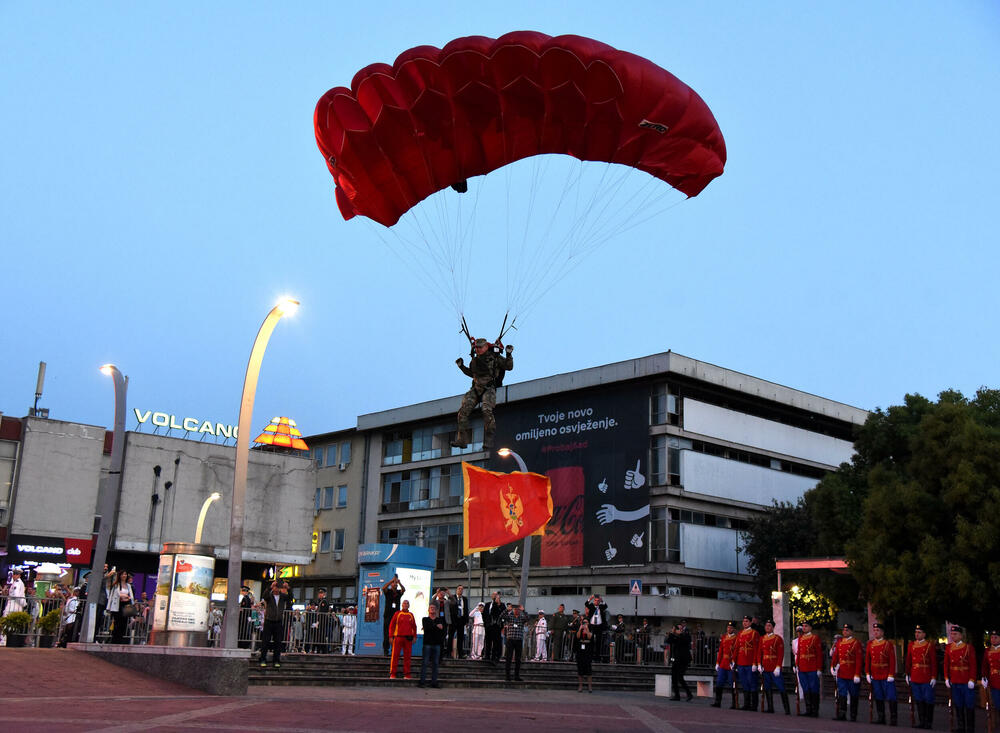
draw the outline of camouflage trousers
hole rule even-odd
[[[482,389],[473,386],[464,396],[457,417],[459,437],[464,438],[464,442],[471,442],[471,431],[469,423],[469,418],[476,405],[481,402],[484,425],[484,438],[489,442],[495,433],[496,425],[494,414],[494,410],[496,403],[496,391],[494,387]]]

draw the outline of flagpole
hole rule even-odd
[[[530,534],[524,538],[519,603],[522,608],[525,608],[529,573],[532,538]],[[517,464],[520,471],[524,473],[529,472],[522,458],[515,452],[508,448],[501,448],[496,452],[502,457],[512,457]]]

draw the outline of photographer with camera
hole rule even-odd
[[[607,605],[598,594],[592,594],[585,603],[585,617],[588,621],[589,629],[593,636],[593,659],[598,662],[607,660],[603,658],[603,644],[605,632],[607,625]]]
[[[665,642],[670,647],[671,661],[671,678],[673,694],[671,700],[680,701],[680,689],[683,688],[686,695],[686,701],[691,702],[693,696],[683,676],[691,662],[691,637],[686,626],[686,621],[681,621],[673,627],[671,634],[667,635]]]

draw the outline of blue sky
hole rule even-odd
[[[32,402],[38,361],[48,362],[43,406],[56,418],[106,426],[112,422],[112,387],[96,367],[114,361],[130,378],[129,407],[235,423],[245,365],[256,330],[276,298],[289,293],[303,302],[298,315],[279,324],[265,358],[253,421],[259,429],[274,415],[292,416],[306,434],[353,426],[356,415],[461,393],[468,384],[452,363],[467,352],[454,317],[381,242],[372,224],[342,221],[312,129],[312,108],[327,88],[348,83],[357,69],[418,45],[524,29],[589,36],[653,60],[693,87],[711,107],[727,140],[727,171],[701,194],[597,251],[548,292],[515,334],[515,382],[671,350],[866,409],[898,403],[905,393],[998,386],[996,184],[1000,75],[1000,4],[985,2],[691,3],[314,3],[0,3],[0,281],[3,287],[1,412],[19,417]],[[498,282],[506,266],[502,256],[488,253],[479,258],[470,309]],[[486,312],[472,326],[492,337],[502,315]]]

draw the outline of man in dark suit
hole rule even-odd
[[[666,638],[665,643],[670,646],[671,664],[672,700],[680,701],[680,688],[684,689],[686,696],[686,701],[690,702],[693,696],[683,676],[691,662],[691,636],[687,629],[686,621],[682,621],[673,627],[672,631]]]
[[[450,597],[450,618],[448,647],[452,648],[454,643],[454,654],[456,658],[464,658],[463,650],[465,630],[468,623],[470,610],[468,603],[468,598],[464,596],[464,587],[460,584],[456,590],[456,594]]]
[[[292,602],[288,592],[288,585],[286,581],[275,580],[272,584],[270,591],[264,594],[262,601],[264,608],[264,617],[261,635],[261,646],[260,667],[267,667],[267,653],[269,646],[272,651],[272,660],[274,667],[280,668],[280,656],[282,651],[284,635],[284,613],[291,610]]]
[[[593,661],[608,661],[604,654],[604,648],[603,644],[605,632],[608,627],[607,608],[600,595],[594,594],[585,602],[586,615],[593,637]]]
[[[485,644],[483,659],[489,661],[492,666],[496,666],[501,654],[501,618],[505,611],[505,605],[500,599],[499,593],[493,592],[491,601],[484,608],[483,615],[485,630]]]
[[[443,620],[445,624],[445,642],[450,639],[450,631],[452,624],[452,610],[447,587],[439,587],[435,594],[433,595],[429,605],[433,605],[437,608],[438,614],[438,618]],[[448,658],[450,650],[450,644],[446,643],[441,651],[441,659]]]

